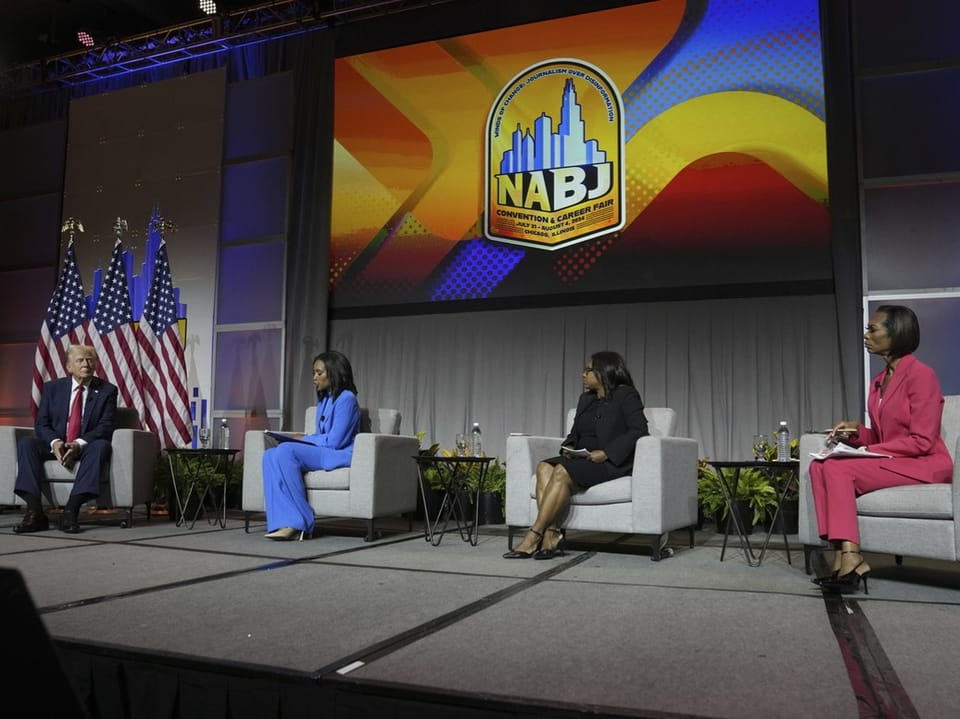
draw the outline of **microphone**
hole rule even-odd
[[[874,386],[875,389],[879,390],[881,387],[881,383],[878,379],[878,381],[875,381]]]

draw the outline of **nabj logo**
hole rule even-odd
[[[527,68],[505,86],[490,110],[486,131],[485,209],[484,231],[488,239],[552,251],[620,229],[625,223],[625,196],[622,98],[611,80],[599,68],[577,59],[553,59]]]

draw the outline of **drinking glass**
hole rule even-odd
[[[201,449],[205,449],[209,448],[210,444],[211,435],[211,431],[209,427],[205,427],[198,430],[198,434],[199,444]]]
[[[456,451],[458,456],[469,456],[469,441],[467,435],[464,433],[457,433],[455,440]]]
[[[761,461],[765,461],[767,458],[767,454],[770,448],[770,444],[766,435],[762,434],[758,434],[753,436],[753,443],[752,447],[754,460]]]

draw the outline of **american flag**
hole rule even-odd
[[[87,336],[87,310],[81,276],[77,265],[74,244],[70,239],[58,281],[48,307],[36,348],[32,387],[32,415],[36,417],[39,407],[43,385],[47,381],[67,375],[65,364],[67,350],[71,344],[84,344]]]
[[[101,376],[118,387],[120,396],[119,405],[136,409],[142,421],[144,414],[144,408],[141,387],[140,354],[133,321],[128,281],[121,243],[119,238],[115,243],[109,268],[97,301],[93,319],[88,328],[88,333],[98,356]]]
[[[178,331],[177,304],[174,296],[166,243],[161,241],[155,259],[151,286],[144,306],[138,337],[140,350],[145,421],[148,428],[159,436],[162,448],[177,448],[189,444],[192,439],[192,423],[188,400],[185,358]]]

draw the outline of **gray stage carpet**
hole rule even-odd
[[[160,518],[125,529],[95,520],[74,537],[55,530],[23,537],[11,533],[19,512],[0,512],[0,566],[20,571],[39,616],[54,642],[156,654],[169,664],[240,667],[261,673],[294,673],[355,691],[444,697],[471,708],[461,716],[498,716],[491,706],[514,707],[507,715],[556,716],[707,717],[956,717],[960,694],[953,665],[960,641],[960,566],[908,559],[898,568],[891,557],[867,555],[874,568],[869,595],[825,598],[803,572],[802,550],[794,544],[790,566],[780,541],[757,568],[747,566],[734,538],[721,563],[719,535],[698,531],[694,549],[686,546],[686,533],[672,535],[675,556],[655,564],[642,543],[604,535],[573,534],[567,556],[550,561],[502,560],[506,539],[504,527],[483,527],[476,548],[449,533],[436,548],[400,520],[386,524],[382,539],[365,544],[360,526],[344,522],[325,522],[323,535],[307,542],[276,543],[264,539],[262,522],[247,534],[237,513],[222,530],[201,521],[191,530]]]

